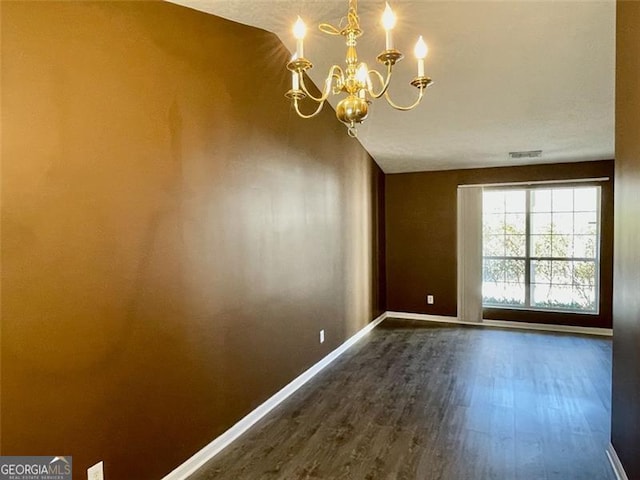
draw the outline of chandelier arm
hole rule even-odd
[[[389,87],[391,78],[392,70],[392,65],[388,65],[387,76],[385,80],[381,73],[374,69],[368,71],[369,74],[372,74],[378,78],[382,87],[381,91],[377,93],[374,92],[372,84],[368,83],[367,89],[369,94],[375,99],[382,97],[387,91]]]
[[[419,88],[419,95],[416,101],[411,105],[406,107],[397,105],[392,101],[388,92],[385,92],[385,98],[389,104],[391,106],[395,109],[402,111],[407,111],[411,110],[417,106],[421,101],[424,95],[424,88]]]
[[[316,116],[320,113],[324,106],[325,102],[320,102],[318,108],[311,114],[304,114],[300,111],[297,98],[294,98],[293,105],[294,103],[294,108],[296,112],[301,118],[306,119],[312,118]]]
[[[304,79],[304,75],[300,75],[300,86],[303,92],[309,97],[313,100],[320,103],[325,101],[328,97],[331,92],[331,88],[333,79],[341,80],[343,77],[343,73],[341,68],[337,65],[333,65],[330,69],[325,82],[324,90],[320,97],[316,97],[309,92],[306,86]]]
[[[321,103],[328,97],[327,80],[325,80],[325,89],[324,93],[323,91],[321,97],[316,97],[308,91],[307,87],[306,87],[304,79],[304,75],[300,75],[300,87],[301,89],[308,97],[316,102]]]

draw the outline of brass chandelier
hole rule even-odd
[[[369,69],[366,63],[358,61],[356,47],[358,38],[363,34],[357,12],[357,0],[349,0],[348,12],[346,18],[346,26],[340,28],[324,23],[318,26],[324,34],[345,36],[347,49],[345,70],[338,65],[331,66],[325,81],[323,89],[319,97],[312,95],[305,84],[305,73],[312,68],[312,63],[304,57],[304,39],[307,27],[299,16],[292,30],[297,41],[296,53],[286,67],[292,72],[292,87],[285,95],[291,102],[298,115],[303,118],[311,118],[319,114],[330,94],[346,94],[346,97],[339,101],[336,108],[336,117],[347,126],[349,136],[357,137],[356,125],[362,123],[367,117],[371,99],[377,99],[384,96],[389,105],[398,110],[407,111],[416,107],[421,101],[427,88],[432,84],[432,79],[424,75],[424,60],[428,51],[427,45],[420,35],[414,50],[418,65],[418,75],[409,83],[418,89],[418,96],[415,102],[408,106],[400,106],[393,102],[388,91],[394,65],[405,56],[393,46],[392,31],[397,19],[387,2],[381,21],[386,34],[386,49],[377,56],[377,61],[386,66],[386,77],[375,69]],[[317,108],[312,114],[301,113],[299,102],[307,97],[319,104]],[[376,79],[379,85],[378,92],[374,89],[372,78]]]

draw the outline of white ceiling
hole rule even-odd
[[[425,72],[435,81],[417,110],[405,113],[393,110],[381,99],[371,105],[369,117],[359,129],[359,139],[386,173],[526,164],[532,160],[512,160],[508,155],[509,151],[543,150],[543,156],[534,163],[611,159],[614,155],[615,14],[615,0],[590,1],[526,0],[498,1],[391,1],[399,20],[394,32],[395,44],[407,56],[398,66],[390,94],[400,103],[410,103],[417,91],[408,84],[417,69],[411,52],[417,37],[422,34],[430,47]],[[310,76],[320,86],[330,65],[344,62],[345,47],[343,37],[329,37],[312,27],[323,22],[337,25],[346,12],[348,0],[330,1],[241,0],[233,1],[201,0],[171,0],[175,3],[275,32],[291,51],[296,47],[290,30],[297,15],[301,15],[310,28],[305,43],[305,56],[315,63]],[[371,66],[376,65],[375,58],[384,46],[384,34],[379,21],[384,5],[384,0],[359,0],[359,13],[365,34],[359,39],[358,55]]]

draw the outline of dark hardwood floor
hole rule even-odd
[[[604,453],[609,441],[611,342],[606,338],[479,328],[387,319],[368,336],[191,477],[190,480],[333,479],[397,480],[570,479],[615,480]]]

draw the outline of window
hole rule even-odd
[[[594,313],[598,312],[598,302],[600,211],[600,186],[514,189],[485,189],[483,194],[483,306]]]

